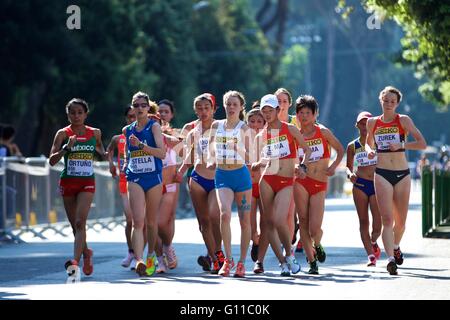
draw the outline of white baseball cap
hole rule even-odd
[[[277,99],[276,95],[272,94],[267,94],[261,98],[260,107],[261,109],[266,106],[271,106],[269,107],[275,108],[279,107],[278,99]]]

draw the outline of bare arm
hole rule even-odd
[[[375,125],[375,121],[377,121],[373,118],[369,118],[366,125],[367,129],[367,134],[365,148],[366,151],[369,159],[373,159],[374,158],[376,153],[375,148],[375,141],[373,131]]]
[[[307,165],[309,162],[312,151],[311,150],[304,139],[303,135],[297,127],[293,125],[289,125],[289,128],[290,132],[294,137],[297,143],[303,150],[305,155],[304,155],[302,163],[303,164]]]
[[[410,117],[406,115],[401,115],[400,120],[401,124],[406,131],[411,134],[415,141],[407,142],[405,140],[404,147],[405,149],[412,150],[422,150],[426,148],[427,144],[422,134],[417,128]],[[395,148],[398,147],[396,143],[391,147]],[[401,145],[400,143],[400,147],[401,149]],[[393,150],[394,151],[397,149]]]
[[[52,167],[53,166],[60,161],[67,151],[61,148],[64,141],[67,137],[65,132],[64,130],[60,130],[56,133],[51,149],[49,159],[49,163]],[[74,140],[69,147],[74,146],[72,145],[76,142]],[[68,146],[70,142],[71,141],[69,141]]]
[[[353,184],[354,182],[355,184],[357,176],[356,175],[353,171],[354,169],[354,160],[355,152],[352,141],[347,146],[346,154],[347,154],[346,166],[346,170],[347,176]]]
[[[94,129],[94,133],[96,140],[96,150],[97,152],[100,156],[102,160],[104,160],[106,156],[107,156],[102,142],[101,135],[101,130],[99,129]]]
[[[209,134],[208,152],[207,155],[207,167],[210,168],[214,168],[216,164],[215,153],[215,135],[217,130],[218,124],[215,120],[211,126],[211,128]]]
[[[337,154],[335,161],[330,165],[327,171],[327,175],[330,176],[334,175],[336,169],[342,160],[344,155],[344,148],[342,144],[340,142],[329,129],[323,127],[322,132],[323,136],[325,137],[332,148],[336,150]]]
[[[152,126],[152,131],[155,141],[157,147],[155,148],[149,146],[144,144],[144,146],[142,150],[158,158],[163,159],[165,158],[166,154],[166,150],[160,125],[158,123],[154,123]]]
[[[113,177],[115,177],[117,174],[116,168],[113,161],[114,153],[115,149],[117,148],[118,140],[120,136],[118,135],[116,135],[112,137],[111,141],[107,147],[107,157],[109,164],[110,171]]]

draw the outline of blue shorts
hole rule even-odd
[[[358,177],[354,185],[354,187],[355,187],[361,190],[369,197],[375,194],[374,183],[373,181],[364,179],[359,177]]]
[[[215,189],[215,180],[213,179],[207,179],[201,176],[194,170],[193,170],[190,176],[192,180],[199,184],[206,192],[207,193],[208,193],[214,189]]]
[[[128,182],[132,182],[138,184],[142,188],[145,193],[152,188],[162,183],[162,177],[161,173],[148,173],[146,174],[128,174],[127,176],[127,180]]]
[[[252,182],[250,173],[247,167],[244,166],[240,168],[233,170],[224,170],[217,167],[214,181],[215,179],[215,185],[216,189],[227,188],[231,189],[234,192],[241,192],[253,189],[252,188]]]

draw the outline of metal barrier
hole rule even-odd
[[[435,169],[433,170],[428,166],[422,170],[422,235],[425,237],[441,236],[446,237],[450,236],[450,171],[441,169]]]
[[[60,235],[67,236],[62,230],[68,227],[68,223],[62,199],[59,192],[59,184],[60,174],[63,168],[62,161],[51,168],[48,163],[48,159],[44,157],[30,158],[6,157],[8,158],[0,158],[0,239],[5,238],[21,242],[20,236],[27,231],[40,238],[45,239],[44,231],[51,230]],[[96,183],[96,190],[87,223],[87,228],[99,231],[97,227],[111,229],[111,221],[116,225],[124,223],[122,202],[118,194],[118,179],[113,179],[110,174],[108,162],[95,162],[94,167]],[[186,188],[186,183],[181,184],[177,210],[177,217],[189,217],[194,216],[193,209],[189,194]]]

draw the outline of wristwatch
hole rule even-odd
[[[67,151],[65,152],[70,152],[71,150],[68,146],[68,144],[66,144],[62,146],[62,150]]]
[[[301,165],[300,163],[300,167],[303,168],[303,169],[306,174],[307,170],[307,166],[306,165],[302,163]]]
[[[138,147],[139,149],[143,149],[145,145],[143,142],[139,142]]]

